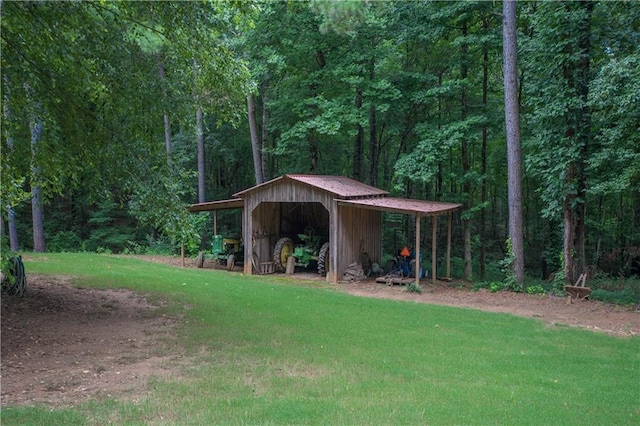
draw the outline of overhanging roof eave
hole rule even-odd
[[[440,216],[463,208],[461,204],[408,199],[388,197],[380,197],[382,198],[363,199],[349,200],[335,199],[339,206],[349,206],[366,209],[395,213],[412,214],[412,215],[419,214],[422,216]]]
[[[240,198],[235,198],[231,199],[223,200],[201,203],[192,204],[187,207],[189,212],[197,212],[210,211],[241,208],[244,208],[244,200]]]

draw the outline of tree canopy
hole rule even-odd
[[[255,183],[255,161],[266,180],[288,172],[345,175],[403,196],[464,203],[465,208],[453,233],[466,278],[484,277],[489,266],[508,256],[507,164],[504,101],[501,4],[489,2],[392,2],[315,0],[302,2],[203,1],[185,2],[2,2],[2,217],[14,210],[22,246],[29,249],[31,215],[27,201],[38,187],[44,203],[44,232],[50,249],[122,250],[133,247],[147,247],[164,240],[196,242],[203,225],[183,207],[197,200],[198,178],[197,134],[202,136],[200,176],[206,200],[222,199]],[[633,2],[518,2],[518,101],[525,168],[522,185],[526,273],[541,277],[560,270],[570,282],[582,271],[596,266],[610,274],[631,273],[634,256],[640,255],[640,169],[639,112],[640,12]],[[256,121],[253,156],[247,113],[248,98]],[[196,111],[202,111],[202,128],[196,126]],[[34,125],[39,123],[41,134],[34,144]],[[402,237],[411,240],[405,225]],[[234,227],[232,218],[221,220]]]

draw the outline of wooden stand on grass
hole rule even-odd
[[[291,256],[289,256],[287,260],[286,268],[285,273],[288,274],[293,274],[295,271],[295,257]]]
[[[564,286],[565,291],[569,297],[569,303],[574,299],[588,299],[591,292],[591,288],[585,286],[587,275],[586,273],[582,273],[576,282],[574,286]]]

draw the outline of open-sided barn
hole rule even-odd
[[[337,282],[350,264],[359,260],[361,253],[367,253],[372,262],[380,263],[382,256],[382,215],[384,211],[416,215],[416,247],[419,251],[420,217],[432,217],[433,228],[432,258],[435,263],[435,237],[437,217],[445,214],[449,220],[447,258],[450,254],[451,213],[461,208],[460,204],[438,202],[390,197],[388,192],[342,176],[331,176],[288,174],[247,189],[236,194],[234,199],[195,204],[188,208],[193,212],[233,208],[242,208],[245,258],[254,260],[244,264],[244,273],[253,274],[255,264],[272,261],[275,244],[282,236],[294,236],[312,231],[316,235],[323,235],[328,241],[327,281]]]

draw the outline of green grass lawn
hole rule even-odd
[[[48,254],[28,257],[25,264],[28,273],[74,275],[76,285],[106,288],[124,287],[168,300],[173,309],[186,316],[179,330],[178,344],[199,361],[183,372],[181,381],[152,378],[147,397],[137,403],[109,400],[96,401],[68,409],[2,407],[1,424],[196,424],[410,424],[607,425],[640,424],[640,339],[615,337],[567,327],[549,327],[537,321],[508,315],[405,302],[354,297],[339,292],[324,284],[299,284],[271,277],[248,277],[224,271],[181,269],[132,259],[90,254]]]

